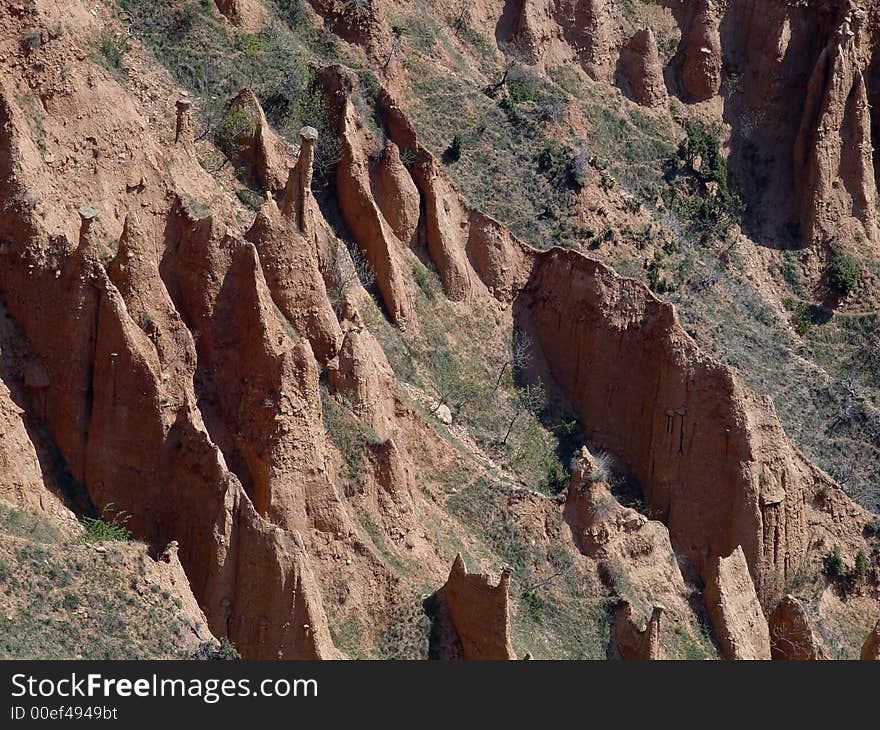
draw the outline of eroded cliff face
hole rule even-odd
[[[311,192],[316,129],[301,129],[298,150],[275,137],[255,96],[243,90],[229,104],[246,111],[251,123],[237,139],[241,162],[267,192],[257,212],[248,218],[199,162],[191,102],[169,97],[159,123],[147,116],[128,92],[81,51],[75,29],[45,43],[28,63],[9,65],[0,90],[0,284],[8,319],[0,320],[0,423],[11,438],[0,441],[0,465],[22,460],[12,478],[0,471],[0,496],[67,515],[45,463],[51,450],[94,507],[112,503],[132,515],[130,527],[158,553],[174,540],[191,589],[215,636],[229,636],[248,658],[327,658],[341,655],[330,636],[326,597],[345,577],[349,615],[395,606],[404,591],[393,569],[401,554],[417,566],[420,583],[441,584],[451,557],[441,533],[448,523],[441,498],[420,488],[428,470],[418,458],[434,447],[454,464],[457,446],[425,444],[437,436],[429,414],[401,396],[399,380],[363,315],[376,307],[360,283],[350,249],[369,261],[386,318],[409,336],[421,337],[415,265],[432,264],[450,307],[492,313],[496,324],[513,323],[536,342],[535,368],[573,409],[590,444],[612,452],[639,481],[654,520],[620,504],[594,472],[588,450],[575,462],[565,505],[527,490],[509,503],[512,522],[550,540],[550,513],[569,526],[563,547],[597,574],[613,596],[625,579],[637,587],[621,606],[611,641],[624,658],[660,658],[669,624],[695,625],[686,582],[701,573],[720,641],[730,656],[769,655],[769,644],[737,638],[738,626],[761,627],[757,592],[791,578],[821,538],[841,545],[848,560],[867,546],[860,532],[869,517],[787,441],[770,402],[747,389],[735,372],[703,354],[678,323],[673,307],[597,261],[568,250],[535,251],[520,243],[502,224],[465,203],[388,88],[377,90],[377,109],[388,138],[379,151],[354,102],[350,75],[337,65],[316,73],[340,152],[331,199],[351,238],[343,243]],[[610,2],[523,6],[516,39],[542,57],[574,47],[578,63],[597,78],[610,79],[625,40]],[[467,658],[513,658],[507,571],[498,583],[467,572],[459,555],[440,595],[453,654]],[[871,207],[866,132],[870,83],[856,51],[826,53],[833,85],[811,82],[826,126],[847,128],[848,193]],[[747,2],[720,8],[706,2],[690,13],[680,79],[694,98],[717,92],[729,12],[747,13]],[[361,459],[368,471],[357,485],[344,484],[345,455],[329,436],[324,420],[332,399],[346,402],[358,428],[370,431]],[[656,43],[647,32],[631,43],[630,84],[646,105],[662,104],[666,94]],[[318,12],[373,53],[387,29],[372,7],[355,24],[337,8],[314,3]],[[14,58],[21,31],[58,10],[42,1],[33,16],[2,15],[3,58]],[[808,187],[825,200],[825,160],[837,154],[831,134],[829,147],[805,146],[804,164],[818,171]],[[262,22],[246,2],[217,4],[233,23]],[[75,2],[71,17],[91,29],[85,6]],[[21,101],[24,88],[35,89],[36,112]],[[819,490],[828,494],[820,510],[813,502]],[[849,100],[837,108],[839,84]]]
[[[515,29],[514,40],[531,63],[557,61],[572,61],[580,64],[589,75],[595,78],[606,78],[612,73],[614,63],[613,52],[622,31],[611,1],[602,0],[524,0]]]
[[[701,354],[677,323],[671,307],[656,300],[645,288],[619,277],[600,264],[558,249],[537,257],[533,273],[516,302],[518,320],[539,338],[548,368],[576,410],[592,440],[626,460],[643,486],[647,499],[669,527],[675,545],[701,570],[709,557],[727,554],[741,544],[756,575],[777,571],[786,574],[804,557],[802,491],[812,493],[818,476],[785,440],[770,403],[749,393],[731,371]]]
[[[868,15],[864,10],[848,2],[840,10],[826,45],[817,59],[808,83],[801,124],[795,147],[795,189],[800,203],[800,218],[804,233],[809,239],[826,241],[841,234],[841,217],[850,216],[861,224],[866,238],[876,244],[876,182],[874,178],[870,112],[864,75],[873,52]]]

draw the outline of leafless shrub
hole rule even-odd
[[[364,253],[359,249],[348,250],[341,242],[337,241],[330,255],[322,267],[327,284],[327,292],[331,305],[336,313],[340,314],[341,303],[345,295],[353,286],[360,285],[366,288],[372,286],[375,281],[375,274]]]

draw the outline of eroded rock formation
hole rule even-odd
[[[296,400],[298,417],[321,429],[316,367],[308,344],[291,345],[276,319],[253,247],[218,230],[213,218],[202,214],[192,190],[213,185],[192,159],[185,106],[175,148],[164,151],[144,136],[139,115],[118,91],[99,97],[84,84],[60,102],[91,113],[74,118],[86,129],[100,130],[94,144],[118,145],[120,138],[139,139],[137,158],[115,168],[109,154],[96,169],[95,189],[87,187],[75,168],[63,175],[48,175],[17,108],[2,97],[0,189],[5,200],[41,191],[45,203],[61,213],[41,218],[28,206],[5,206],[0,218],[4,249],[0,271],[4,292],[22,288],[23,296],[4,297],[34,360],[28,368],[34,412],[58,448],[71,477],[83,486],[99,509],[110,502],[133,515],[129,527],[158,550],[173,540],[179,541],[181,565],[216,637],[229,635],[245,656],[266,658],[334,655],[304,545],[287,526],[297,521],[296,505],[276,499],[281,492],[309,483],[289,470],[303,467],[329,487],[318,451],[299,462],[277,452],[277,436],[290,430],[288,397]],[[106,207],[81,206],[78,226],[72,224],[64,201],[76,186],[83,198],[110,180],[124,181],[119,207],[141,210],[148,222],[126,215],[118,251],[106,272],[99,258],[102,239],[114,219]],[[332,486],[329,492],[314,491],[305,523],[347,531],[336,514]],[[217,429],[235,468],[246,466],[248,487],[264,513],[272,513],[279,524],[272,524],[256,508],[207,430]],[[228,370],[202,367],[232,347],[235,364]],[[196,402],[201,401],[212,425],[207,428]],[[309,439],[320,450],[323,437],[313,430]],[[174,178],[170,183],[163,177],[170,168]],[[104,89],[119,89],[106,80]]]
[[[383,215],[400,241],[408,245],[412,243],[419,221],[420,203],[418,190],[401,160],[399,148],[391,140],[387,140],[382,153],[370,167],[370,176],[372,193]]]
[[[760,606],[742,549],[738,547],[730,556],[717,558],[707,569],[704,593],[707,610],[712,621],[716,638],[726,658],[734,660],[762,660],[771,658],[770,636],[767,621]]]
[[[524,0],[514,30],[514,37],[520,50],[530,63],[567,60],[579,63],[589,75],[595,78],[607,78],[613,69],[615,47],[620,41],[620,24],[613,3],[606,0]]]
[[[860,656],[861,660],[880,660],[880,622],[878,622],[863,644]]]
[[[614,642],[618,653],[623,660],[659,660],[665,658],[660,638],[661,630],[661,621],[664,607],[660,605],[655,605],[643,629],[638,626],[638,618],[631,604],[627,601],[623,601],[616,611],[614,620],[613,631]]]
[[[768,617],[772,659],[797,660],[816,660],[824,658],[816,636],[802,603],[793,595],[786,595]]]
[[[470,294],[476,282],[466,253],[469,219],[467,207],[445,175],[439,162],[419,143],[414,129],[402,110],[387,90],[381,89],[378,96],[378,101],[386,127],[391,138],[400,149],[409,150],[416,158],[409,168],[411,176],[421,195],[425,222],[425,236],[428,253],[437,270],[446,295],[453,300],[463,300]]]
[[[663,73],[663,69],[654,35],[649,27],[637,32],[631,37],[621,53],[621,59],[627,82],[635,100],[644,106],[655,107],[664,105],[668,98]]]
[[[435,596],[434,619],[434,644],[442,644],[434,649],[444,658],[458,658],[470,660],[500,660],[516,658],[511,645],[508,600],[509,572],[503,571],[499,581],[494,584],[490,577],[484,574],[469,574],[459,553],[452,566],[447,582]]]
[[[43,453],[56,446],[63,466],[98,508],[110,502],[133,515],[131,528],[156,550],[175,540],[185,575],[214,635],[229,635],[247,658],[338,657],[330,637],[323,590],[341,603],[351,594],[365,606],[400,591],[380,546],[386,535],[441,581],[449,556],[424,526],[438,517],[439,498],[420,494],[417,455],[435,432],[396,392],[395,374],[358,306],[373,306],[354,276],[344,288],[333,268],[355,266],[310,192],[316,130],[303,127],[296,162],[273,135],[253,94],[242,92],[232,104],[255,115],[253,131],[243,136],[244,163],[269,193],[248,231],[222,189],[197,163],[192,104],[180,102],[173,146],[111,77],[61,37],[52,68],[65,68],[65,91],[40,97],[41,140],[5,77],[0,92],[0,289],[11,319],[0,323],[0,421],[8,438],[0,441],[0,468],[18,458],[20,479],[0,474],[0,492],[57,507]],[[343,71],[336,66],[318,73],[340,145],[335,198],[355,250],[365,252],[390,320],[416,331],[412,273],[418,257],[435,265],[451,307],[484,307],[509,328],[511,320],[535,338],[536,369],[573,408],[590,442],[614,453],[643,486],[648,517],[617,502],[585,450],[575,464],[563,514],[575,543],[571,555],[596,569],[607,593],[622,599],[612,639],[623,657],[659,658],[666,624],[693,622],[682,570],[706,576],[706,597],[720,642],[729,656],[767,658],[772,648],[754,588],[792,576],[816,535],[840,542],[848,560],[866,544],[850,525],[865,525],[865,514],[787,442],[769,401],[747,390],[733,371],[702,353],[677,322],[674,310],[642,286],[573,251],[535,251],[518,242],[501,223],[468,207],[388,90],[379,89],[378,106],[389,139],[378,158]],[[869,82],[862,58],[828,52],[829,83],[814,83],[818,130],[833,129],[803,157],[818,170],[839,153],[848,195],[863,223],[871,200]],[[441,651],[465,658],[512,658],[507,571],[498,582],[467,572],[459,555],[436,599]],[[520,38],[550,62],[567,62],[569,51],[597,79],[609,75],[622,41],[612,2],[525,4]],[[683,48],[682,80],[695,98],[718,91],[722,24],[710,4],[701,2]],[[650,30],[633,38],[627,76],[645,104],[662,104],[666,89]],[[332,445],[323,425],[328,396],[341,403],[368,433],[354,457]],[[337,6],[314,2],[320,13],[369,49],[388,29],[377,4],[368,3],[360,20],[344,19]],[[547,536],[550,511],[559,524],[559,504],[523,490],[506,505],[518,521],[517,504],[534,507],[535,534]],[[801,613],[790,606],[770,619],[786,638],[804,632]],[[759,54],[789,54],[776,15]],[[343,497],[334,463],[363,467]],[[377,524],[375,543],[359,536],[367,518]],[[232,20],[248,3],[223,3]],[[812,502],[819,490],[829,495],[820,510]],[[825,201],[824,171],[814,187]]]
[[[406,275],[407,269],[404,247],[382,214],[372,194],[369,171],[366,132],[349,98],[350,83],[340,67],[331,67],[321,71],[320,77],[325,96],[330,100],[340,144],[340,157],[336,167],[336,183],[339,206],[346,223],[363,251],[373,271],[388,314],[395,323],[404,324],[413,315],[413,302]]]
[[[243,89],[229,102],[226,112],[226,123],[229,127],[229,143],[235,148],[231,151],[255,175],[257,183],[265,190],[274,194],[283,190],[286,184],[292,156],[285,143],[271,130],[262,107],[250,89]]]
[[[324,363],[336,356],[341,342],[342,334],[338,321],[329,303],[326,285],[320,270],[318,254],[314,242],[305,237],[293,211],[287,213],[271,199],[263,205],[246,237],[257,249],[265,279],[273,300],[283,316],[298,333],[307,338],[317,358]],[[314,212],[307,208],[305,213],[307,217]],[[292,178],[297,174],[295,169],[291,173]]]
[[[794,177],[798,197],[801,225],[807,239],[828,242],[841,232],[841,225],[847,217],[861,222],[863,234],[871,241],[876,235],[875,185],[871,133],[871,121],[864,75],[866,49],[868,42],[867,14],[846,2],[834,30],[814,66],[807,90],[800,130],[795,144]]]
[[[600,578],[630,606],[626,611],[626,619],[632,622],[646,620],[651,629],[647,635],[636,629],[626,629],[626,620],[616,621],[615,637],[626,646],[625,652],[644,651],[656,655],[659,650],[660,614],[654,615],[653,607],[660,606],[668,607],[668,615],[674,621],[681,621],[688,612],[685,584],[670,542],[669,534],[664,525],[620,504],[611,493],[605,481],[605,475],[598,471],[593,457],[584,446],[573,462],[572,476],[566,498],[564,517],[572,531],[575,543],[581,552],[598,561]]]
[[[684,41],[681,71],[681,82],[685,92],[695,101],[705,101],[717,93],[721,85],[722,54],[718,13],[713,0],[698,0]]]
[[[248,33],[258,33],[269,20],[269,14],[258,0],[216,0],[217,8],[228,20]]]

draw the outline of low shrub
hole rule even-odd
[[[85,528],[85,532],[79,537],[82,542],[91,543],[113,541],[127,542],[132,540],[132,533],[126,526],[132,516],[127,513],[114,510],[112,503],[108,503],[102,511],[101,516],[96,518],[86,517],[81,520]]]
[[[843,560],[840,554],[840,549],[838,545],[834,545],[832,549],[823,559],[823,570],[826,575],[831,578],[839,578],[844,576],[846,572]]]
[[[861,270],[861,266],[858,260],[853,257],[844,255],[837,255],[832,258],[828,269],[827,278],[829,287],[835,292],[841,296],[846,296],[852,292],[858,281]]]

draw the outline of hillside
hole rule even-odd
[[[0,506],[1,648],[4,656],[175,657],[238,651],[244,658],[831,659],[874,656],[880,609],[880,253],[876,176],[879,8],[874,2],[751,0],[596,0],[500,3],[285,0],[24,0],[0,8]],[[44,617],[30,599],[37,590],[53,597]],[[102,598],[82,616],[97,580]],[[76,626],[68,642],[57,638],[58,625]],[[110,527],[90,543],[88,525]]]

